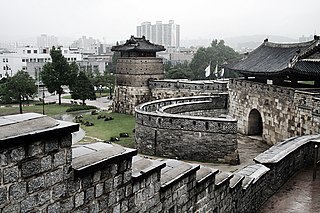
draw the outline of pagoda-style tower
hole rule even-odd
[[[164,79],[164,66],[161,58],[156,58],[156,52],[162,51],[166,50],[163,46],[150,43],[145,37],[139,38],[132,36],[124,45],[113,46],[111,50],[114,51],[120,52],[120,56],[117,61],[115,77],[115,94],[113,102],[113,111],[128,114],[134,114],[134,108],[139,104],[149,101],[151,97],[150,90],[148,86],[149,79]]]

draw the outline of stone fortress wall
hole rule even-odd
[[[0,209],[1,213],[10,212],[127,212],[162,212],[166,213],[185,212],[208,212],[223,213],[234,212],[249,213],[254,212],[297,170],[311,163],[315,145],[320,143],[320,135],[312,135],[292,138],[277,144],[255,158],[255,163],[234,173],[225,173],[208,167],[191,164],[176,160],[154,160],[135,156],[137,151],[105,143],[96,143],[84,145],[71,145],[71,133],[79,129],[77,124],[57,121],[54,125],[39,128],[35,125],[40,118],[38,124],[49,123],[48,117],[36,114],[26,114],[1,117],[0,158],[1,165],[0,174]],[[7,134],[7,130],[11,130],[11,134]],[[13,127],[19,127],[19,132]],[[26,124],[33,124],[32,128]]]
[[[135,135],[136,147],[140,153],[150,155],[162,156],[172,158],[214,162],[219,161],[234,164],[238,163],[237,142],[237,121],[229,116],[223,115],[219,117],[211,117],[218,114],[214,112],[216,108],[219,112],[227,110],[228,100],[228,93],[221,93],[214,96],[197,96],[158,100],[150,102],[137,106],[135,114],[136,118]],[[209,117],[201,116],[196,116],[186,115],[185,112],[194,112],[198,113],[204,111]]]
[[[269,144],[274,144],[279,141],[290,137],[302,135],[316,134],[320,134],[320,89],[298,89],[260,83],[238,79],[231,79],[229,86],[230,87],[229,94],[230,101],[229,108],[229,114],[238,120],[238,130],[244,134],[250,134],[250,122],[255,122],[250,119],[250,113],[253,110],[257,110],[262,118],[262,138]]]
[[[149,80],[149,87],[151,91],[152,100],[181,97],[194,96],[214,94],[220,92],[228,92],[228,82],[226,81],[212,80],[214,81],[191,81],[184,79],[177,80],[171,79],[166,79],[162,80]]]

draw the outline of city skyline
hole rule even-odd
[[[158,21],[167,22],[172,19],[181,26],[181,40],[188,39],[205,39],[222,38],[245,35],[279,35],[294,38],[304,35],[319,34],[320,28],[318,10],[320,2],[316,0],[307,0],[302,2],[296,0],[292,1],[286,0],[281,1],[271,0],[264,3],[252,0],[242,1],[233,0],[219,1],[202,0],[196,4],[189,2],[176,2],[165,0],[159,4],[155,5],[145,0],[132,2],[127,0],[111,1],[94,0],[89,2],[82,0],[72,0],[64,1],[60,0],[52,1],[31,0],[27,1],[19,0],[3,0],[2,4],[7,8],[0,13],[0,18],[3,22],[0,34],[0,41],[6,42],[20,40],[24,38],[36,37],[42,34],[54,35],[60,38],[66,38],[75,39],[85,35],[100,39],[104,42],[109,43],[128,39],[132,35],[136,35],[136,26],[146,21],[154,22]]]

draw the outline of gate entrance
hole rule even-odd
[[[261,115],[259,111],[255,109],[252,109],[249,115],[248,122],[248,135],[257,135],[262,136],[263,130],[262,119]]]

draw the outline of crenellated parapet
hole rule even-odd
[[[151,91],[152,96],[152,100],[156,100],[170,98],[193,96],[210,95],[218,93],[227,92],[228,90],[228,81],[216,80],[206,80],[192,81],[184,79],[169,79],[159,80],[153,79],[149,81],[149,87]]]
[[[290,138],[275,145],[254,159],[255,163],[232,173],[223,172],[207,166],[170,159],[152,158],[137,156],[137,150],[125,148],[115,144],[108,143],[76,144],[72,145],[71,133],[78,130],[78,124],[60,121],[39,114],[30,113],[0,117],[0,212],[120,212],[127,213],[137,212],[142,213],[151,211],[160,213],[183,212],[214,212],[221,213],[242,212],[251,213],[256,212],[269,197],[278,191],[281,186],[297,171],[313,162],[315,146],[320,144],[320,135],[313,135]]]
[[[144,154],[191,160],[203,160],[212,162],[219,161],[234,164],[238,163],[237,144],[237,121],[231,117],[224,114],[219,114],[214,111],[222,112],[227,110],[228,93],[222,93],[214,96],[198,96],[179,98],[166,99],[149,102],[136,107],[136,123],[135,132],[136,146],[139,152]],[[201,116],[186,115],[187,111],[189,113],[193,112],[198,113],[204,111],[208,114]]]

